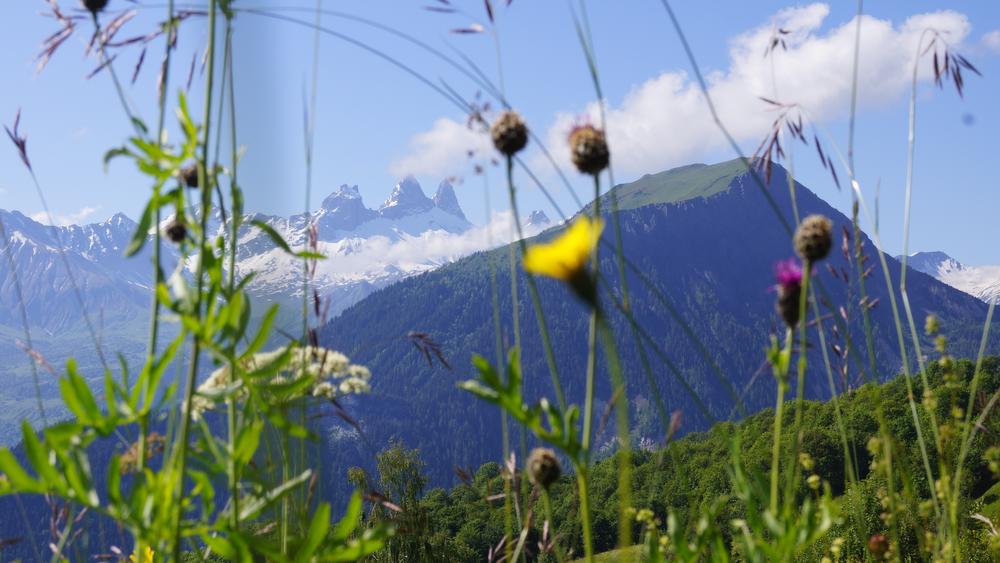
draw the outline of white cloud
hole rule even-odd
[[[776,116],[771,108],[758,98],[762,96],[801,105],[813,119],[823,120],[846,115],[849,107],[856,19],[825,30],[819,29],[830,12],[827,4],[817,4],[783,10],[774,16],[774,25],[792,32],[785,37],[787,49],[774,52],[774,79],[772,83],[772,61],[763,55],[774,30],[770,23],[736,36],[730,43],[728,69],[706,73],[709,90],[723,122],[740,143],[761,140]],[[690,162],[724,146],[724,139],[712,123],[709,111],[696,82],[685,72],[671,70],[636,86],[617,106],[607,108],[608,134],[616,169],[629,174],[642,174]],[[925,29],[934,28],[954,46],[963,42],[971,28],[965,15],[950,10],[912,16],[900,24],[863,15],[859,75],[859,104],[873,107],[897,99],[909,84],[917,43]],[[566,113],[558,114],[546,137],[550,148],[562,163],[569,163],[566,135],[582,116]],[[599,107],[593,103],[582,112],[585,118],[595,124],[599,122]],[[922,65],[918,76],[924,80],[931,78],[930,65]]]
[[[407,271],[418,271],[452,262],[470,254],[516,240],[512,214],[508,211],[494,213],[489,224],[481,226],[477,225],[461,233],[452,233],[442,230],[427,231],[419,235],[394,240],[384,236],[375,236],[361,240],[356,239],[320,244],[320,251],[337,258],[318,262],[317,279],[329,281],[344,281],[352,278],[377,276],[388,269],[398,268]],[[524,232],[525,236],[535,235],[543,229],[536,227],[525,227]],[[350,252],[342,252],[344,245],[350,246]]]
[[[993,30],[983,35],[981,39],[982,44],[991,50],[996,52],[1000,52],[1000,30]]]
[[[479,154],[487,154],[493,149],[488,136],[485,132],[470,129],[464,121],[459,121],[449,118],[439,118],[429,130],[418,134],[411,139],[409,153],[391,164],[390,171],[394,176],[401,177],[408,174],[444,177],[460,174],[469,162],[469,150]]]
[[[35,213],[30,215],[31,219],[37,222],[48,225],[53,223],[58,226],[78,225],[82,223],[100,209],[100,205],[96,207],[86,206],[77,211],[67,214],[63,214],[55,213],[51,215],[52,222],[49,221],[49,217],[44,211]]]

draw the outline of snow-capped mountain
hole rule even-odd
[[[551,226],[551,221],[544,211],[537,210],[530,213],[525,223],[526,228],[536,228],[543,229]]]
[[[331,193],[313,213],[283,217],[260,214],[248,214],[241,229],[236,267],[238,275],[256,274],[248,289],[254,297],[271,303],[301,300],[303,262],[278,248],[263,230],[250,224],[251,220],[262,221],[281,234],[293,248],[301,249],[311,245],[328,258],[319,261],[309,289],[318,291],[331,317],[380,288],[411,275],[427,271],[494,244],[508,241],[507,229],[494,225],[490,228],[501,232],[486,236],[486,229],[469,223],[448,180],[440,182],[433,197],[427,197],[415,177],[408,176],[400,181],[377,210],[366,207],[358,186],[342,185]],[[148,244],[140,257],[125,258],[123,254],[138,225],[120,212],[102,223],[81,226],[53,227],[41,224],[18,212],[1,211],[31,324],[53,334],[80,327],[79,306],[59,251],[62,247],[88,310],[106,325],[144,319],[150,298],[151,276]],[[5,252],[0,258],[0,329],[20,327],[18,300]],[[535,234],[550,223],[542,212],[533,212],[525,226],[527,235]],[[227,236],[220,211],[216,210],[210,218],[209,230]],[[174,266],[174,246],[164,243],[164,266],[168,275]],[[193,272],[193,264],[186,264],[186,269]],[[160,227],[173,219],[167,216]],[[310,229],[316,234],[311,244]],[[2,252],[7,241],[0,241]]]
[[[434,245],[468,232],[473,226],[465,217],[450,182],[442,182],[433,198],[427,197],[415,177],[408,176],[397,184],[378,210],[367,209],[357,186],[342,185],[323,201],[320,207],[308,216],[300,214],[289,218],[257,215],[252,218],[266,223],[278,232],[295,248],[310,245],[309,226],[315,225],[315,250],[328,257],[318,262],[311,285],[330,306],[329,314],[335,315],[373,291],[405,277],[431,269],[460,257]],[[252,293],[269,300],[301,298],[302,284],[302,262],[277,248],[261,229],[248,225],[240,232],[240,254],[236,269],[241,276],[256,271],[256,277],[249,287]]]
[[[1000,266],[971,266],[965,265],[943,252],[918,252],[908,257],[907,262],[908,266],[931,276],[955,288],[965,292],[987,302],[1000,297]]]
[[[150,278],[148,260],[126,258],[123,254],[137,226],[135,222],[120,213],[101,223],[79,226],[54,227],[41,224],[18,212],[0,210],[7,238],[0,243],[0,326],[20,326],[20,311],[17,290],[10,268],[11,259],[17,270],[27,316],[36,328],[53,334],[78,326],[82,321],[73,280],[88,310],[99,311],[102,318],[111,323],[136,316],[149,304]],[[67,263],[73,272],[72,281],[67,273]]]

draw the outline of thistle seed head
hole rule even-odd
[[[802,259],[811,262],[815,262],[821,260],[827,256],[832,245],[832,221],[823,215],[814,214],[809,216],[802,220],[794,235],[794,244],[795,250]]]
[[[541,487],[547,489],[560,478],[561,470],[560,463],[554,451],[548,448],[534,448],[530,454],[528,460],[528,474],[529,478],[532,483]]]
[[[569,135],[569,142],[572,160],[577,169],[581,172],[595,176],[608,166],[610,156],[609,150],[604,132],[590,125],[575,127]]]
[[[497,150],[508,157],[512,156],[523,149],[526,145],[528,141],[528,130],[524,122],[516,112],[512,111],[505,111],[494,123],[491,128],[491,135],[493,143]]]
[[[186,238],[187,234],[187,229],[183,222],[176,219],[174,219],[165,227],[165,233],[168,239],[173,243],[178,244]]]
[[[197,164],[193,163],[184,167],[179,170],[179,175],[184,185],[190,188],[199,188],[199,183],[198,168]]]
[[[94,14],[101,12],[107,5],[109,0],[82,0],[84,7],[89,11]]]

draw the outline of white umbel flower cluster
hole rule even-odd
[[[349,359],[342,353],[320,347],[308,346],[289,349],[284,348],[256,354],[244,361],[242,367],[247,373],[260,372],[274,372],[267,380],[258,384],[279,384],[305,377],[310,378],[312,385],[304,392],[318,398],[331,399],[346,395],[369,393],[371,373],[366,367],[350,363]],[[197,421],[223,397],[234,393],[237,400],[245,400],[247,391],[242,381],[232,381],[230,366],[226,365],[214,371],[198,388],[192,399],[192,418]],[[285,362],[275,370],[276,362]]]

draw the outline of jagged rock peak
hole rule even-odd
[[[324,199],[321,205],[322,208],[330,210],[338,208],[343,202],[354,200],[361,201],[361,196],[357,185],[351,186],[343,184],[332,193]]]
[[[433,199],[435,205],[442,210],[458,217],[464,220],[467,220],[465,215],[459,204],[452,184],[445,178],[439,185]]]
[[[135,225],[134,221],[122,212],[117,212],[103,223],[109,226],[117,227],[121,226],[128,227]]]
[[[319,225],[321,230],[351,230],[374,218],[378,215],[372,210],[365,207],[357,185],[351,186],[344,184],[323,200],[319,214]]]
[[[535,210],[530,213],[527,219],[526,226],[543,227],[550,225],[552,221],[547,216],[543,210]]]
[[[399,218],[404,216],[428,211],[434,207],[434,201],[427,197],[415,177],[408,175],[397,183],[389,197],[379,209],[379,214],[388,218]]]

